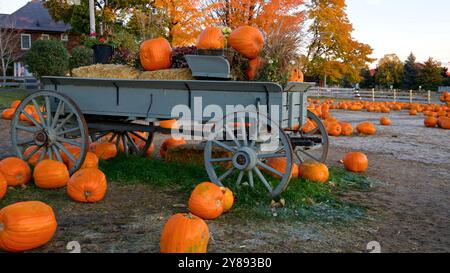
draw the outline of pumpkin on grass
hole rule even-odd
[[[0,249],[10,252],[20,252],[30,250],[44,245],[51,240],[55,233],[57,226],[55,215],[52,208],[48,205],[44,203],[36,201],[29,201],[27,202],[21,202],[10,205],[0,210]]]
[[[21,100],[16,100],[11,103],[11,108],[14,109],[19,108],[17,107],[21,104]]]
[[[392,122],[388,117],[381,117],[380,120],[380,125],[385,126],[389,126],[393,123]]]
[[[140,47],[140,60],[143,68],[150,71],[157,70],[166,69],[170,68],[172,62],[171,57],[172,59],[172,49],[169,42],[164,38],[160,37],[155,39],[150,39],[143,42]]]
[[[266,164],[284,175],[286,167],[287,158],[285,157],[281,157],[277,158],[271,158],[266,161]],[[297,164],[293,163],[292,162],[291,178],[297,178],[299,173]],[[264,168],[262,168],[263,171],[269,174],[274,177],[278,178],[279,176],[269,171]]]
[[[79,147],[72,145],[66,144],[64,146],[69,153],[73,156],[75,157],[75,155],[80,153],[80,147]],[[71,162],[71,160],[67,154],[62,149],[60,152],[63,162],[67,165]]]
[[[197,39],[196,46],[199,49],[221,49],[225,47],[225,38],[221,30],[215,27],[209,27],[204,30],[200,34]]]
[[[310,181],[318,183],[325,183],[328,181],[329,177],[329,172],[328,168],[325,164],[317,162],[305,162],[300,165],[299,170],[299,176]]]
[[[366,135],[375,135],[377,130],[374,124],[370,122],[362,122],[364,123],[360,123],[357,127],[357,130],[359,134]]]
[[[6,109],[2,112],[2,119],[8,120],[12,120],[13,117],[15,113],[16,109],[10,108]]]
[[[80,169],[91,168],[98,168],[98,164],[99,160],[96,154],[95,154],[91,152],[87,152],[86,155],[85,159]],[[75,164],[74,162],[70,160],[67,165],[68,168],[71,169],[73,168]],[[80,152],[79,152],[74,155],[75,159],[78,159]]]
[[[182,138],[169,138],[165,140],[161,146],[160,151],[160,155],[162,158],[166,158],[165,157],[167,150],[178,146],[186,144],[186,141]]]
[[[223,201],[224,195],[220,187],[210,182],[205,182],[196,186],[191,194],[188,205],[191,213],[206,220],[211,220],[215,219],[220,216],[223,212]]]
[[[221,188],[223,193],[223,202],[222,200],[223,208],[223,213],[225,213],[229,211],[232,207],[234,203],[234,195],[232,191],[228,188]]]
[[[1,199],[6,195],[7,187],[8,186],[7,183],[6,179],[2,173],[0,171],[0,199]]]
[[[74,173],[67,184],[67,192],[70,198],[76,201],[86,203],[92,203],[100,201],[104,198],[107,188],[107,184],[106,177],[103,172],[95,168],[89,168],[85,169],[82,169]]]
[[[209,239],[209,230],[207,225],[203,219],[191,214],[183,214],[179,213],[172,216],[165,224],[160,237],[160,253],[206,253]]]
[[[45,189],[55,189],[60,188],[66,186],[70,176],[67,167],[64,163],[58,161],[52,160],[43,160],[37,164],[34,170],[33,175],[34,181],[37,187]]]
[[[230,35],[228,41],[231,47],[233,48],[246,58],[250,59],[254,59],[258,57],[263,47],[264,43],[264,37],[260,30],[254,27],[248,26],[241,26],[234,30]]]
[[[368,167],[369,162],[367,157],[364,153],[360,152],[351,152],[347,154],[346,154],[343,159],[342,161],[346,170],[357,173],[361,173],[366,171]]]
[[[115,144],[114,143],[106,142],[95,142],[90,145],[90,151],[94,153],[100,160],[108,160],[112,158],[116,157],[118,152]]]
[[[0,172],[2,172],[5,177],[7,181],[9,186],[18,186],[27,184],[31,178],[31,170],[27,163],[19,158],[14,157],[10,157],[0,161]]]

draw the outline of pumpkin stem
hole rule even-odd
[[[91,192],[89,191],[85,191],[84,194],[86,198],[90,197],[91,196]]]
[[[185,216],[189,219],[193,219],[193,217],[194,217],[192,213],[188,212],[190,213],[185,214]]]

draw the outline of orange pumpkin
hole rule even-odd
[[[67,184],[67,192],[70,198],[76,201],[86,203],[92,203],[97,202],[103,199],[105,195],[107,188],[107,183],[106,178],[103,172],[95,168],[88,168],[86,169],[82,169],[74,173]]]
[[[291,71],[288,81],[291,82],[304,82],[304,76],[303,72],[299,69],[297,68],[293,68]]]
[[[205,182],[196,186],[191,194],[188,205],[190,212],[199,217],[206,220],[211,220],[215,219],[220,216],[223,212],[223,201],[224,195],[220,187],[210,182]]]
[[[380,125],[385,126],[390,126],[392,124],[391,120],[387,117],[381,117],[380,120]]]
[[[31,177],[31,171],[29,167],[26,162],[18,158],[14,157],[10,157],[0,161],[0,172],[2,172],[5,177],[7,181],[9,186],[17,186],[24,185],[28,183]]]
[[[437,124],[440,128],[445,129],[450,129],[450,118],[441,116],[441,117],[438,118]]]
[[[316,129],[317,127],[316,123],[311,120],[308,118],[306,123],[302,128],[302,132],[306,134],[307,133],[309,133]]]
[[[377,130],[374,124],[370,122],[362,122],[364,123],[360,123],[357,127],[357,130],[359,134],[368,135],[375,135]]]
[[[346,170],[357,173],[361,173],[366,171],[368,167],[368,159],[366,155],[364,153],[360,152],[352,152],[345,155],[342,161],[346,169]]]
[[[55,189],[60,188],[66,186],[70,176],[67,168],[65,164],[61,162],[53,160],[43,160],[37,164],[34,170],[33,175],[34,181],[36,185],[40,188],[47,189]]]
[[[328,135],[337,137],[341,135],[342,129],[338,122],[331,122],[333,123],[329,123],[326,129],[327,129],[327,131]]]
[[[164,226],[160,240],[160,253],[206,253],[209,239],[209,230],[207,225],[203,219],[191,214],[176,214],[171,217]]]
[[[169,138],[165,140],[161,146],[160,151],[160,155],[162,158],[166,158],[165,157],[167,150],[178,146],[186,144],[185,140],[183,138],[177,139],[179,138]]]
[[[282,158],[271,158],[267,160],[266,164],[271,167],[283,174],[285,173],[287,159],[284,157]],[[293,163],[292,166],[291,174],[291,178],[297,178],[298,176],[298,168],[297,164]],[[269,174],[274,177],[278,177],[278,176],[264,169],[263,170]]]
[[[437,124],[438,120],[434,117],[431,116],[429,117],[424,120],[424,124],[426,127],[433,128],[437,126]]]
[[[37,151],[27,160],[28,162],[31,166],[36,166],[39,160],[41,153],[41,151]],[[37,146],[36,145],[32,145],[25,150],[24,154],[25,158],[27,156],[37,148]],[[44,159],[48,158],[48,155],[47,155],[43,157],[45,158]]]
[[[414,116],[416,116],[418,112],[417,110],[413,109],[411,109],[409,113],[409,115]]]
[[[116,157],[118,152],[115,144],[111,143],[97,142],[90,144],[90,151],[94,153],[100,160],[108,160],[112,158]]]
[[[145,151],[145,156],[148,157],[149,157],[153,154],[155,150],[155,146],[153,142],[148,148],[146,152]],[[136,143],[136,145],[137,145],[140,150],[141,148],[141,150],[145,148],[145,143],[144,141],[139,139]]]
[[[44,245],[51,240],[55,233],[57,226],[56,219],[52,208],[48,205],[44,203],[36,201],[29,201],[27,202],[20,202],[7,206],[0,210],[0,249],[10,252],[20,252],[30,250]]]
[[[264,37],[260,30],[254,27],[248,26],[241,26],[232,32],[228,40],[230,46],[240,53],[240,54],[249,59],[254,59],[258,57],[263,47],[264,43]]]
[[[325,183],[328,181],[329,177],[329,172],[328,168],[325,164],[317,162],[305,162],[300,165],[299,170],[299,176],[310,181],[318,183]]]
[[[163,120],[161,121],[160,122],[160,126],[161,128],[170,129],[174,129],[178,128],[178,125],[177,120]]]
[[[346,136],[350,136],[352,135],[354,130],[352,124],[348,123],[340,123],[341,127],[341,135]]]
[[[164,38],[158,38],[154,39],[147,40],[142,43],[140,47],[140,60],[142,65],[145,70],[151,70],[149,71],[165,69],[169,69],[172,63],[171,57],[172,59],[172,49],[169,42]]]
[[[7,188],[8,184],[7,186],[7,181],[4,175],[0,172],[0,201],[6,194]]]
[[[66,144],[67,145],[64,145],[66,149],[71,155],[75,157],[75,155],[80,153],[80,147],[75,146]],[[61,157],[63,161],[66,165],[69,165],[71,162],[71,160],[65,152],[61,151]]]
[[[11,108],[14,109],[19,108],[17,107],[21,104],[21,100],[16,100],[11,103]]]
[[[209,27],[204,30],[201,33],[198,37],[197,41],[196,46],[199,49],[221,49],[225,47],[225,38],[221,30],[215,27]]]
[[[13,117],[15,113],[16,109],[10,108],[6,109],[2,112],[2,119],[7,120],[12,120]]]
[[[98,168],[98,164],[99,160],[96,154],[95,154],[91,152],[87,152],[85,159],[80,169],[91,168]],[[74,162],[70,160],[67,165],[69,169],[71,169],[73,168],[75,164]],[[75,159],[78,159],[80,152],[79,152],[74,155]]]
[[[246,76],[248,80],[253,80],[256,76],[259,69],[261,65],[261,58],[258,57],[254,59],[249,60],[248,67],[246,72]]]
[[[232,191],[228,188],[221,188],[223,193],[223,202],[222,200],[223,208],[223,212],[225,213],[229,211],[232,207],[234,203],[234,195]]]

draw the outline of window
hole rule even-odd
[[[49,34],[41,34],[41,39],[44,40],[49,40],[50,38]]]
[[[21,34],[21,49],[23,50],[27,50],[31,48],[31,34]]]
[[[63,34],[65,33],[61,34],[61,40],[64,41],[68,41],[69,39],[68,34]]]

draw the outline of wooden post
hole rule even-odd
[[[429,94],[427,94],[428,104],[431,104],[431,92],[429,89],[427,93]]]
[[[376,89],[372,88],[372,102],[375,102],[375,90]]]
[[[410,103],[414,102],[413,101],[413,92],[414,91],[410,90],[410,94],[409,95],[410,99]]]
[[[394,91],[393,98],[394,102],[397,102],[397,92],[395,88]]]

